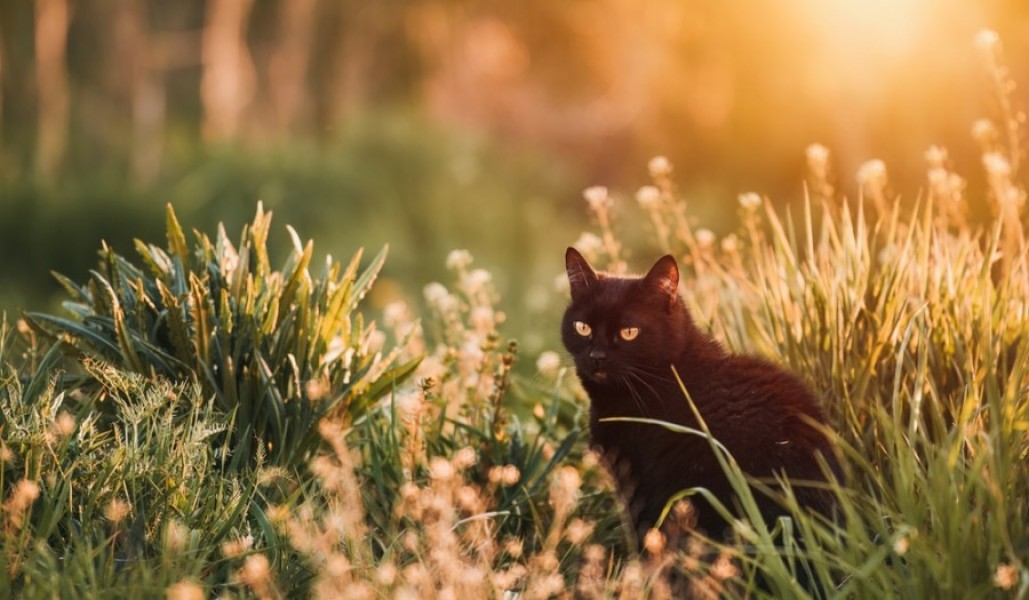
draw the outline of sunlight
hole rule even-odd
[[[926,0],[835,0],[831,2],[810,0],[800,4],[800,9],[808,14],[812,26],[820,43],[832,61],[839,61],[843,64],[861,59],[886,60],[895,59],[911,49],[934,21],[933,11]]]

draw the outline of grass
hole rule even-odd
[[[749,479],[722,456],[740,498],[732,542],[693,539],[681,545],[652,531],[640,556],[629,549],[609,480],[585,448],[585,398],[559,356],[541,355],[539,375],[525,380],[512,372],[519,348],[505,339],[503,310],[489,274],[460,250],[446,260],[453,281],[426,285],[423,315],[401,302],[390,305],[375,324],[359,307],[384,258],[315,267],[312,245],[298,242],[276,270],[265,246],[270,216],[260,210],[234,245],[225,233],[187,237],[170,211],[166,247],[137,243],[138,264],[104,247],[99,267],[84,285],[65,279],[71,316],[34,313],[0,326],[0,553],[0,595],[21,597],[504,598],[669,596],[672,571],[685,572],[692,597],[959,598],[1029,598],[1029,261],[1025,238],[1025,191],[1012,168],[1018,148],[996,145],[983,147],[993,218],[971,223],[963,210],[971,199],[939,148],[929,153],[926,193],[908,206],[892,199],[881,164],[863,169],[859,202],[838,198],[825,178],[825,149],[812,148],[811,194],[783,214],[754,193],[740,196],[739,230],[720,239],[691,221],[688,203],[676,194],[668,161],[651,161],[652,181],[636,195],[650,244],[681,259],[685,297],[698,320],[731,349],[769,355],[802,375],[824,400],[848,480],[832,487],[844,516],[839,525],[798,509],[788,484],[780,498],[792,517],[764,523],[753,497],[770,487]],[[625,271],[630,250],[606,189],[592,188],[585,193],[598,228],[577,243],[592,262]],[[689,506],[670,505],[668,519],[688,523]]]

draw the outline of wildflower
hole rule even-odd
[[[1015,587],[1019,578],[1019,574],[1017,568],[1013,565],[1004,563],[998,566],[994,575],[994,585],[1003,590],[1009,590]]]
[[[105,517],[114,524],[117,525],[127,517],[131,511],[131,505],[128,503],[118,498],[113,498],[107,505],[104,510]]]
[[[581,477],[577,469],[571,466],[565,466],[558,470],[551,479],[550,492],[549,496],[550,502],[559,513],[566,513],[573,508],[578,499],[579,490],[581,486]]]
[[[169,523],[166,529],[165,538],[165,546],[168,551],[172,553],[178,553],[184,550],[187,545],[190,533],[189,528],[177,520],[172,519]]]
[[[401,301],[394,301],[387,305],[383,310],[383,324],[388,327],[392,328],[409,320],[410,312],[405,302]]]
[[[661,200],[661,194],[659,189],[654,186],[649,185],[639,188],[636,194],[636,199],[641,208],[648,210],[656,209],[660,206]]]
[[[437,282],[431,282],[424,287],[423,294],[427,302],[431,305],[437,306],[443,303],[444,299],[450,295],[445,286]]]
[[[648,163],[648,170],[651,176],[656,179],[669,176],[672,172],[673,168],[671,163],[665,156],[654,156]]]
[[[376,569],[376,582],[385,587],[391,587],[396,580],[398,575],[398,568],[391,562],[384,562]]]
[[[541,353],[536,362],[536,367],[539,372],[545,374],[551,374],[556,373],[561,366],[561,361],[560,357],[556,352],[550,351],[546,351]]]
[[[830,152],[826,146],[816,143],[808,146],[805,153],[809,170],[817,177],[823,178],[828,171],[828,164]]]
[[[34,481],[26,479],[22,479],[17,482],[12,490],[8,499],[3,505],[3,509],[8,513],[11,520],[16,526],[20,526],[24,518],[25,513],[29,507],[33,504],[40,494],[40,486]]]
[[[885,186],[887,175],[887,171],[884,162],[878,159],[873,159],[862,164],[859,168],[857,174],[857,180],[863,187],[870,188],[874,190],[880,190]]]
[[[326,560],[324,572],[332,578],[337,579],[346,576],[351,569],[350,561],[346,557],[339,554],[334,554]]]
[[[545,550],[531,558],[533,563],[540,568],[541,571],[548,572],[553,572],[559,567],[560,562],[553,550]]]
[[[647,552],[653,556],[657,556],[663,553],[666,543],[665,535],[657,529],[652,528],[647,531],[644,537],[643,545]]]
[[[997,129],[991,120],[983,118],[975,121],[972,127],[972,137],[984,146],[989,146],[997,139]]]
[[[492,277],[490,273],[484,269],[475,269],[468,274],[463,280],[464,287],[471,293],[474,293],[478,291],[491,281]]]
[[[579,518],[575,518],[566,525],[564,534],[566,539],[572,544],[577,546],[582,544],[592,533],[594,529],[594,525]]]
[[[1011,173],[1011,165],[1003,155],[998,152],[987,152],[982,157],[983,164],[988,174],[993,177],[1004,178],[1010,177]]]
[[[76,419],[72,415],[67,412],[62,411],[55,420],[54,428],[59,437],[65,437],[73,433],[77,425]]]
[[[715,239],[715,234],[708,229],[700,229],[695,232],[695,237],[698,245],[701,250],[708,250],[713,246]]]
[[[331,391],[331,386],[328,380],[324,376],[317,379],[308,380],[305,386],[305,391],[308,398],[312,401],[317,401],[326,397]]]
[[[455,471],[453,465],[446,459],[442,457],[434,457],[430,462],[429,469],[431,479],[438,481],[449,481],[454,477]]]
[[[508,464],[501,467],[500,480],[505,486],[512,486],[520,482],[521,474],[518,468],[514,465]]]
[[[735,234],[731,234],[722,239],[721,244],[722,251],[728,254],[732,254],[738,251],[738,239]]]
[[[254,591],[259,598],[264,598],[271,597],[270,590],[271,578],[271,574],[269,562],[267,558],[264,554],[254,554],[247,557],[239,573],[240,580]]]
[[[719,556],[714,565],[712,566],[711,573],[716,579],[721,580],[731,579],[738,574],[738,570],[727,553],[722,553]]]
[[[467,250],[461,249],[455,249],[449,253],[446,259],[446,268],[453,270],[462,270],[468,267],[473,261],[473,257]]]
[[[524,543],[521,538],[511,538],[506,541],[504,545],[504,551],[513,558],[517,558],[521,557],[523,553]]]
[[[455,494],[455,498],[459,507],[467,513],[480,513],[483,509],[483,505],[477,488],[467,485],[459,487]]]
[[[456,453],[453,458],[453,464],[458,469],[465,469],[477,463],[476,451],[470,447],[464,447]]]
[[[932,167],[943,167],[948,157],[948,153],[946,149],[939,146],[934,145],[927,149],[924,156],[928,164]]]
[[[472,326],[478,333],[485,335],[494,329],[495,322],[495,314],[492,308],[485,306],[477,306],[470,312],[469,319]]]
[[[605,210],[610,206],[612,202],[606,187],[602,186],[592,186],[583,191],[583,195],[590,207],[595,212],[601,212]]]
[[[761,196],[756,193],[748,192],[749,193],[739,194],[738,199],[739,203],[744,210],[749,211],[755,211],[760,207],[763,202]]]
[[[234,558],[243,554],[252,548],[254,540],[253,536],[249,535],[224,542],[221,547],[223,556],[230,558]]]
[[[910,545],[909,539],[906,537],[901,537],[894,541],[893,548],[894,552],[899,556],[902,556],[907,553]]]
[[[192,581],[186,580],[182,580],[170,586],[166,590],[166,600],[203,600],[205,596],[203,589],[199,585]]]

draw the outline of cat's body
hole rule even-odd
[[[830,443],[816,425],[826,422],[817,399],[797,377],[764,359],[727,353],[717,342],[696,327],[677,293],[678,269],[672,257],[661,258],[644,278],[624,278],[595,273],[574,248],[565,256],[573,296],[562,325],[563,342],[575,360],[577,372],[590,398],[591,446],[600,453],[611,471],[639,536],[655,524],[670,497],[688,488],[704,487],[733,511],[734,493],[706,438],[672,431],[655,424],[602,421],[607,418],[642,417],[701,429],[673,371],[673,365],[714,438],[726,447],[748,476],[771,479],[779,473],[799,483],[794,489],[801,504],[827,515],[833,510],[832,495],[801,483],[825,480],[818,456],[839,476],[839,468]],[[699,494],[690,498],[697,511],[697,528],[718,539],[728,524]],[[754,492],[762,513],[770,521],[784,512],[776,502],[759,492]]]

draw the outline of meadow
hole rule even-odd
[[[801,193],[776,197],[692,186],[683,169],[661,155],[624,172],[648,173],[638,188],[590,186],[573,208],[547,200],[574,180],[542,152],[507,152],[401,118],[354,125],[334,145],[304,145],[236,154],[233,145],[193,147],[132,189],[118,173],[32,178],[12,161],[0,180],[4,278],[33,280],[32,292],[0,290],[0,301],[23,307],[0,318],[0,598],[442,598],[669,598],[684,581],[692,598],[1029,598],[1029,252],[1023,148],[1024,125],[996,35],[985,31],[976,40],[987,66],[997,116],[973,123],[976,172],[958,172],[968,148],[924,150],[924,175],[911,190],[879,159],[860,165],[852,194],[832,148],[815,143],[795,153],[806,169]],[[587,399],[557,338],[559,308],[568,298],[561,258],[570,243],[608,272],[631,273],[668,252],[682,265],[681,292],[696,321],[732,351],[763,354],[799,374],[823,400],[846,479],[828,484],[843,517],[835,522],[799,509],[790,482],[756,481],[719,453],[740,502],[720,507],[732,521],[732,540],[672,539],[653,529],[638,553],[601,460],[587,449]],[[692,488],[668,506],[666,520],[680,529],[689,528]],[[772,494],[791,515],[766,523],[754,499]],[[244,226],[214,218],[221,211],[254,215]],[[83,143],[74,164],[84,173],[95,170]],[[122,236],[101,242],[90,222]],[[521,260],[497,260],[511,247],[522,249]],[[64,274],[48,272],[59,258],[73,266]],[[405,299],[397,280],[422,292]],[[60,288],[55,303],[41,280]]]
[[[1029,583],[1029,261],[1025,249],[1024,186],[1013,178],[1016,151],[995,138],[982,149],[994,217],[973,224],[965,214],[968,190],[940,147],[927,152],[927,191],[910,203],[893,203],[884,165],[872,162],[863,170],[858,201],[841,200],[825,177],[828,149],[808,147],[809,193],[783,212],[755,192],[738,197],[738,229],[720,239],[694,221],[688,200],[677,194],[673,166],[660,156],[649,163],[651,179],[628,201],[600,186],[583,193],[596,227],[575,242],[591,261],[618,273],[628,269],[632,238],[643,238],[683,262],[685,299],[699,321],[729,348],[771,356],[796,371],[818,392],[830,414],[848,483],[832,487],[846,518],[840,527],[797,509],[788,488],[780,499],[793,514],[775,523],[762,522],[752,494],[772,492],[724,460],[741,496],[731,544],[696,537],[681,548],[649,534],[642,555],[631,552],[608,478],[585,446],[585,398],[561,353],[521,356],[488,271],[476,267],[472,254],[456,249],[446,259],[450,280],[425,285],[425,311],[396,301],[374,318],[361,309],[388,252],[340,261],[322,257],[288,225],[292,248],[279,257],[267,250],[273,215],[260,208],[242,233],[186,231],[169,205],[165,241],[140,240],[129,256],[102,246],[99,263],[84,282],[61,277],[67,300],[61,313],[30,312],[3,320],[0,428],[3,489],[0,591],[6,597],[251,597],[266,598],[667,597],[667,573],[686,570],[694,597],[807,597],[797,578],[821,582],[818,597],[1026,597]],[[632,213],[648,227],[625,236],[619,216]],[[512,369],[516,361],[536,364],[527,377]],[[667,518],[689,518],[682,503]]]

